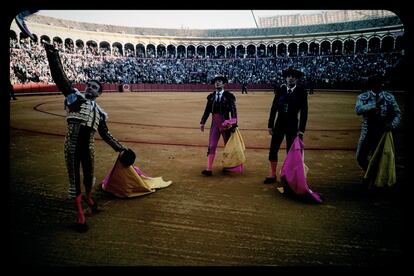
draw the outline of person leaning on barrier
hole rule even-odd
[[[94,171],[94,159],[95,155],[94,134],[97,131],[106,143],[110,145],[115,151],[125,153],[131,151],[117,141],[109,132],[106,122],[108,116],[100,106],[96,103],[96,99],[102,94],[102,84],[96,80],[90,80],[86,82],[86,88],[83,94],[75,88],[74,89],[66,76],[57,49],[52,45],[42,40],[45,49],[52,77],[58,88],[65,95],[64,105],[67,112],[66,118],[68,125],[68,130],[65,139],[64,149],[65,159],[69,180],[69,196],[75,200],[75,206],[77,213],[77,218],[76,227],[79,232],[84,232],[88,229],[82,205],[82,199],[84,199],[93,212],[97,212],[97,203],[92,197],[92,188],[95,182]],[[85,188],[85,195],[83,196],[81,192],[80,179],[80,166],[82,166],[83,172],[83,184]]]

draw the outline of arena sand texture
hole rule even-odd
[[[207,161],[206,155],[209,129],[201,133],[199,123],[206,101],[207,91],[194,93],[153,92],[104,93],[97,101],[109,115],[108,125],[112,135],[136,152],[137,158],[135,164],[146,174],[174,181],[172,185],[145,196],[127,199],[120,199],[103,191],[99,184],[113,165],[117,155],[97,134],[95,167],[97,182],[94,191],[102,212],[87,218],[89,232],[80,234],[74,231],[72,227],[76,217],[72,202],[67,197],[68,180],[64,161],[63,146],[66,125],[62,95],[21,97],[10,104],[10,209],[13,252],[12,257],[15,264],[55,266],[89,265],[94,266],[263,266],[399,266],[404,255],[403,230],[404,220],[401,199],[401,186],[405,182],[403,136],[402,131],[395,132],[398,186],[391,190],[367,191],[361,182],[363,174],[356,162],[355,153],[362,119],[354,113],[356,92],[318,92],[309,96],[309,115],[305,139],[305,162],[309,168],[308,181],[311,188],[324,196],[325,202],[319,206],[281,195],[276,189],[276,185],[266,185],[262,182],[268,171],[268,148],[270,137],[267,132],[267,120],[273,96],[272,92],[250,92],[246,96],[236,91],[240,131],[245,141],[247,161],[243,175],[221,175],[222,139],[218,150],[212,178],[201,175]],[[284,148],[279,155],[279,168],[285,156]],[[402,109],[403,100],[398,97]]]

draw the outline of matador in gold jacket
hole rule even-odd
[[[69,196],[75,200],[75,205],[77,213],[77,218],[76,227],[79,232],[84,232],[88,229],[82,205],[82,198],[93,211],[97,211],[97,202],[92,198],[91,193],[95,181],[94,172],[94,158],[95,154],[94,135],[97,130],[106,143],[110,145],[116,152],[123,152],[128,150],[110,134],[106,122],[108,116],[104,111],[96,102],[96,98],[102,94],[102,84],[96,80],[90,80],[86,82],[86,87],[83,94],[78,89],[74,88],[66,76],[57,49],[52,45],[43,41],[47,56],[52,77],[58,88],[65,96],[64,104],[67,112],[67,116],[68,130],[65,139],[64,147],[65,159],[69,180]],[[80,166],[83,171],[83,183],[85,190],[85,195],[81,194]]]

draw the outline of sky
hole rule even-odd
[[[37,14],[63,19],[85,22],[120,26],[143,27],[185,29],[215,29],[238,28],[256,28],[256,21],[259,25],[259,17],[287,14],[310,13],[316,13],[322,11],[314,10],[253,10],[253,15],[251,10],[39,10]]]

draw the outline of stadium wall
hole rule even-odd
[[[146,83],[134,84],[115,84],[103,83],[103,92],[125,92],[129,91],[136,92],[161,92],[165,91],[172,92],[195,92],[210,91],[214,90],[214,86],[209,84],[150,84]],[[44,95],[61,94],[55,84],[39,83],[31,83],[29,84],[14,84],[13,88],[16,95]],[[248,90],[265,91],[274,89],[270,84],[254,84],[248,85]],[[224,88],[233,91],[241,90],[241,84],[227,84]],[[80,83],[72,85],[80,91],[84,91],[85,85]]]

